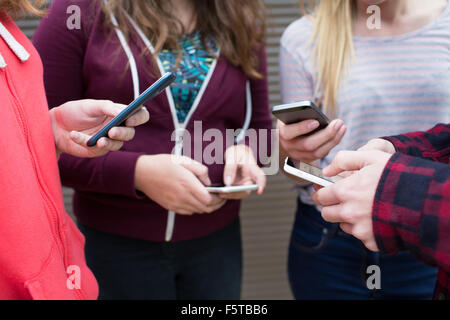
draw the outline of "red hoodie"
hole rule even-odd
[[[1,152],[0,161],[0,299],[97,299],[98,289],[95,279],[85,263],[84,252],[84,239],[74,224],[65,212],[57,165],[57,159],[48,108],[44,90],[42,64],[38,54],[30,42],[4,11],[0,16],[0,56],[0,103],[0,148]],[[31,55],[27,59],[27,52]]]

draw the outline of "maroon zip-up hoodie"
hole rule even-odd
[[[151,241],[181,241],[205,236],[226,226],[238,216],[240,201],[228,201],[226,205],[212,214],[187,216],[178,215],[171,221],[169,213],[155,202],[136,191],[134,181],[136,160],[142,155],[167,154],[174,150],[175,142],[171,140],[175,127],[168,96],[164,93],[145,105],[151,114],[149,123],[137,128],[135,139],[125,145],[121,150],[96,159],[82,159],[65,155],[61,157],[59,164],[63,184],[75,189],[74,212],[81,223],[101,231]],[[44,18],[33,39],[44,63],[44,79],[50,107],[55,107],[67,101],[87,98],[112,100],[118,103],[128,104],[134,99],[132,75],[129,66],[129,60],[115,32],[105,28],[105,18],[97,1],[83,1],[54,0],[48,15]],[[220,56],[201,100],[187,123],[186,129],[193,136],[190,150],[194,150],[194,122],[202,121],[203,132],[209,129],[219,129],[225,137],[225,129],[240,129],[244,126],[246,111],[246,83],[250,81],[253,113],[249,128],[257,129],[271,129],[272,123],[269,110],[267,80],[249,79],[241,68],[236,67]],[[148,54],[142,56],[143,41],[134,33],[128,43],[135,59],[139,73],[139,84],[141,93],[155,81],[153,61]],[[213,182],[222,182],[224,164],[208,165],[210,177]],[[81,28],[77,28],[76,17],[67,13],[70,6],[76,4],[81,11]],[[260,72],[267,75],[265,49],[260,48]],[[205,141],[203,149],[212,142]]]

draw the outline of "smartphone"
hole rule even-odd
[[[284,123],[289,124],[297,123],[306,120],[317,120],[319,123],[319,127],[309,134],[311,134],[327,127],[330,121],[326,115],[311,101],[302,101],[289,104],[279,105],[272,108],[272,114]]]
[[[249,191],[257,191],[259,187],[258,186],[257,184],[252,184],[252,185],[232,186],[217,185],[213,185],[209,187],[206,187],[206,190],[211,193],[235,193]]]
[[[139,110],[142,106],[144,104],[161,93],[176,79],[176,75],[170,71],[164,75],[152,85],[145,91],[126,108],[118,115],[115,117],[97,133],[87,142],[87,146],[94,147],[97,143],[100,138],[108,136],[108,132],[114,127],[124,125],[126,120]]]
[[[321,169],[306,163],[288,158],[285,158],[284,170],[288,173],[321,186],[325,187],[329,186],[344,178],[340,176],[331,177],[327,177],[323,176]]]

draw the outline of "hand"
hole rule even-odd
[[[279,129],[280,137],[280,144],[283,150],[285,150],[288,156],[296,160],[300,160],[309,163],[325,157],[335,146],[339,144],[346,132],[346,127],[342,120],[337,119],[332,121],[326,128],[309,136],[303,136],[318,128],[319,124],[318,120],[308,120],[293,124],[287,125],[280,121],[277,122],[277,128]]]
[[[393,155],[396,151],[394,145],[387,140],[376,138],[378,139],[374,139],[370,140],[367,144],[357,150],[360,151],[374,151],[376,150],[388,153]],[[341,173],[340,172],[340,176],[345,177],[347,177],[355,173],[357,171],[346,171]],[[323,187],[315,184],[313,188],[317,191],[319,190]]]
[[[261,195],[264,191],[266,184],[266,178],[264,173],[258,165],[254,157],[252,150],[246,145],[236,145],[230,147],[226,150],[225,157],[224,182],[226,186],[239,185],[248,185],[256,183],[259,187],[257,193]],[[252,193],[249,191],[244,192],[227,194],[220,194],[219,196],[224,199],[240,200],[248,197]]]
[[[340,151],[330,165],[323,170],[324,175],[329,176],[333,176],[345,171],[350,171],[359,170],[347,178],[343,179],[328,187],[320,189],[313,196],[314,202],[318,205],[323,206],[322,212],[322,216],[326,221],[334,223],[340,223],[341,229],[345,232],[350,234],[362,241],[369,250],[378,251],[372,227],[372,211],[375,194],[379,181],[386,165],[392,155],[381,151]]]
[[[378,139],[373,139],[368,142],[367,144],[357,150],[360,151],[364,151],[377,150],[385,152],[390,154],[394,154],[396,151],[394,145],[390,142],[388,140],[377,138]]]
[[[87,158],[101,156],[111,151],[118,151],[122,146],[124,141],[128,141],[134,138],[135,131],[133,127],[146,123],[149,119],[149,112],[144,108],[135,114],[126,121],[126,127],[115,127],[109,131],[109,138],[101,138],[93,148],[87,147],[86,143],[90,138],[90,136],[96,133],[114,117],[118,115],[126,106],[103,100],[81,100],[66,103],[57,108],[53,108],[50,112],[57,154],[66,153],[79,157],[85,157]]]
[[[184,215],[189,215],[207,213],[211,213],[222,207],[227,201],[215,195],[210,194],[205,187],[211,184],[208,174],[208,168],[205,166],[187,157],[177,156],[165,154],[150,156],[141,156],[137,162],[135,172],[135,187],[168,211],[172,211]]]

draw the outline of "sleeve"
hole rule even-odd
[[[267,62],[266,50],[264,45],[262,45],[258,55],[259,57],[259,72],[262,74],[263,78],[259,79],[251,79],[250,84],[252,100],[252,116],[249,128],[255,130],[257,138],[258,144],[257,146],[251,146],[250,139],[246,139],[245,143],[252,148],[260,165],[265,165],[270,162],[271,150],[271,138],[272,120],[269,105],[268,83]],[[264,131],[267,134],[263,134]]]
[[[397,153],[392,156],[383,173],[376,192],[373,209],[373,229],[379,249],[383,252],[392,254],[401,251],[407,250],[411,252],[424,262],[450,272],[450,166],[441,163],[410,156],[401,153]]]
[[[67,0],[54,0],[49,10],[48,15],[43,19],[34,36],[33,41],[41,57],[44,67],[44,78],[46,93],[50,108],[56,107],[68,101],[84,99],[85,88],[82,74],[85,52],[89,37],[89,26],[95,19],[94,15],[98,14],[98,8],[92,5],[91,1],[81,0],[76,3],[80,10],[81,18],[81,28],[69,29],[67,25],[68,16],[67,11],[74,2]],[[93,159],[82,159],[65,154],[60,157],[59,162],[61,177],[63,185],[84,191],[123,195],[133,197],[139,197],[134,185],[135,169],[137,159],[144,154],[132,152],[119,151],[111,152],[105,156]]]
[[[438,125],[426,132],[414,132],[402,135],[382,138],[391,142],[397,151],[406,154],[417,157],[438,161],[443,163],[450,164],[450,124],[438,124]]]
[[[280,58],[279,64],[280,68],[281,99],[283,103],[290,103],[305,100],[313,100],[314,96],[314,84],[312,76],[305,68],[304,61],[300,54],[295,52],[289,47],[290,42],[286,35],[281,39]]]

